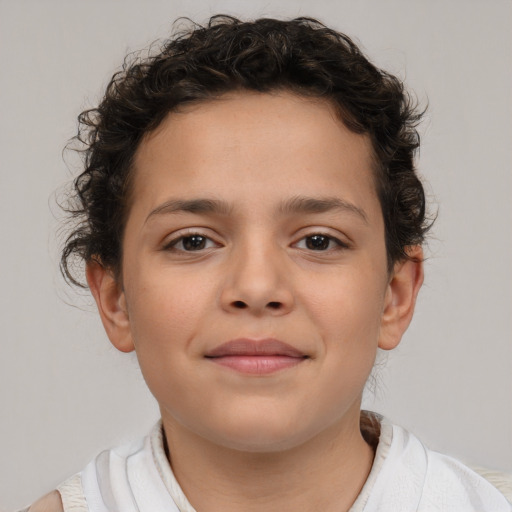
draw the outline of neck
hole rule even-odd
[[[370,471],[374,455],[373,449],[366,443],[361,434],[359,424],[359,408],[357,413],[343,419],[307,442],[288,450],[269,453],[245,452],[217,445],[191,432],[178,423],[163,415],[164,430],[170,450],[170,462],[175,476],[192,506],[199,512],[221,511],[226,512],[243,510],[249,512],[255,511],[296,510],[348,511],[360,492]]]

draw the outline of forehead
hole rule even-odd
[[[352,132],[343,124],[332,105],[327,101],[307,98],[284,92],[269,94],[240,92],[227,94],[216,99],[188,106],[168,115],[157,129],[146,136],[137,150],[132,191],[132,206],[142,198],[148,207],[166,199],[166,195],[215,197],[244,200],[250,202],[280,196],[289,191],[291,195],[312,196],[334,191],[354,203],[374,202],[376,197],[373,175],[373,150],[368,137]]]

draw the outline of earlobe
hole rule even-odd
[[[413,246],[407,251],[411,259],[400,261],[396,263],[387,287],[384,306],[381,323],[381,328],[378,347],[385,350],[391,350],[399,344],[403,335],[411,322],[413,315],[417,296],[423,282],[423,252],[421,246]]]
[[[92,260],[87,263],[86,274],[88,284],[97,305],[104,328],[112,344],[119,350],[123,352],[132,352],[135,348],[133,342],[129,317],[127,309],[126,300],[124,292],[115,278],[111,271],[102,266],[99,262]]]

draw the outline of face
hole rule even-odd
[[[383,220],[372,177],[371,145],[367,137],[349,132],[328,104],[284,93],[266,94],[236,93],[174,113],[141,143],[136,155],[132,199],[123,245],[122,284],[111,284],[110,313],[101,313],[109,336],[118,349],[128,351],[135,348],[146,382],[159,403],[165,425],[177,425],[218,445],[252,451],[280,450],[299,445],[359,413],[361,395],[379,345],[389,348],[398,342],[409,319],[396,328],[389,311],[401,301],[387,267]],[[100,305],[102,293],[90,271],[89,280]]]

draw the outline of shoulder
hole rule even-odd
[[[58,491],[54,490],[41,498],[29,507],[28,512],[64,512],[62,501],[60,495]]]
[[[510,479],[506,474],[492,471],[478,472],[452,457],[433,451],[428,451],[428,469],[425,487],[431,496],[442,495],[445,502],[455,501],[457,496],[466,499],[469,504],[485,503],[489,510],[512,510],[510,506]]]
[[[429,449],[424,445],[413,435],[400,428],[394,427],[394,434],[402,431],[399,435],[403,440],[407,439],[402,454],[407,462],[416,469],[421,468],[417,475],[422,483],[421,497],[419,510],[436,510],[440,509],[454,511],[462,510],[466,511],[475,510],[512,511],[510,504],[501,491],[494,484],[490,478],[485,478],[456,459],[450,456]]]
[[[512,473],[505,472],[501,471],[493,470],[486,468],[478,467],[474,466],[470,466],[473,471],[474,471],[484,478],[500,491],[512,505]]]
[[[381,424],[381,437],[379,441],[378,454],[382,438],[391,437],[388,452],[374,485],[370,502],[375,506],[367,509],[382,512],[401,510],[417,510],[423,512],[441,511],[460,512],[473,512],[485,510],[496,512],[511,512],[512,508],[503,494],[492,483],[452,457],[430,450],[415,436],[401,427],[391,424],[384,420]]]

